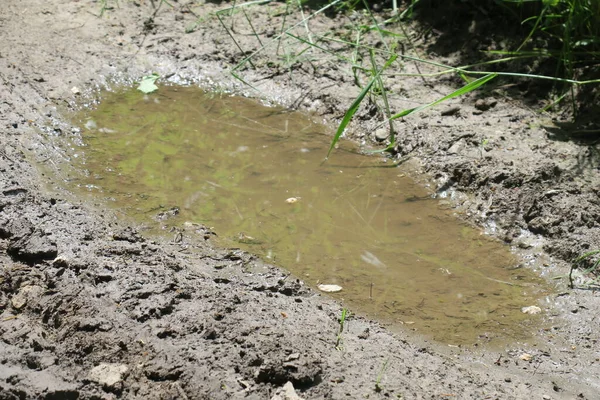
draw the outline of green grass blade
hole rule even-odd
[[[236,70],[240,69],[248,62],[253,58],[264,51],[275,43],[279,43],[280,39],[281,41],[282,34],[277,35],[262,47],[258,49],[246,57],[235,66],[232,70]],[[335,6],[343,0],[333,0],[325,6],[318,10],[314,12],[305,18],[307,20],[314,18],[318,15],[323,13],[327,10]],[[301,21],[289,27],[284,33],[290,32],[297,27],[303,24],[305,21]],[[267,0],[264,2],[269,2],[272,0]]]
[[[220,23],[234,43],[241,53],[242,55],[246,53],[244,51],[233,35],[230,30],[225,24],[222,18],[220,13],[217,12],[216,15]],[[254,68],[254,67],[253,63],[249,60],[250,65]]]
[[[232,71],[230,72],[233,77],[249,87],[255,90],[260,93],[261,93],[261,91],[250,83],[248,82],[239,75],[234,71]]]
[[[392,120],[406,116],[423,110],[432,107],[445,101],[465,94],[477,89],[478,88],[497,76],[499,74],[493,73],[482,77],[476,80],[471,82],[450,94],[430,103],[414,108],[408,109],[401,112],[390,117],[390,120]]]
[[[377,86],[380,91],[381,96],[384,104],[384,116],[388,119],[390,135],[390,140],[391,144],[395,144],[395,133],[393,124],[391,118],[390,120],[391,113],[386,90],[382,79],[380,74],[376,74],[376,80]],[[377,71],[376,61],[375,59],[374,52],[370,51],[369,53],[372,66],[373,66],[373,71]]]
[[[345,129],[358,109],[362,101],[366,96],[383,71],[391,65],[395,61],[397,57],[393,55],[386,63],[373,77],[363,89],[346,112],[342,121],[340,124],[332,141],[326,157],[328,159],[333,149],[339,140]]]
[[[328,49],[314,42],[310,42],[306,39],[288,32],[286,32],[286,35],[300,42],[324,52],[332,55],[336,57],[341,60],[351,64],[351,66],[355,68],[359,68],[360,66],[354,63],[354,61],[348,58],[341,54],[336,54],[336,52]]]
[[[377,78],[372,78],[369,82],[363,89],[359,95],[352,104],[346,112],[343,119],[338,128],[329,148],[326,158],[327,160],[329,157],[331,152],[339,140],[345,129],[356,112],[365,96],[366,96],[375,82]]]

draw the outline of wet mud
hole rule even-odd
[[[211,227],[190,224],[174,239],[144,237],[136,223],[94,201],[81,201],[67,189],[72,172],[72,155],[58,144],[66,137],[77,137],[68,117],[78,105],[97,102],[97,90],[131,82],[154,70],[170,81],[258,96],[225,72],[242,57],[212,14],[221,5],[180,2],[156,11],[149,2],[122,2],[99,18],[98,2],[6,1],[0,11],[0,139],[0,337],[0,391],[3,398],[293,398],[392,398],[598,398],[598,300],[593,290],[567,290],[564,279],[556,279],[557,291],[537,303],[547,324],[530,340],[511,343],[498,348],[477,344],[453,347],[426,340],[408,329],[392,333],[380,324],[356,315],[346,321],[340,334],[341,304],[312,290],[301,279],[262,261],[249,252],[211,245]],[[434,110],[400,124],[398,154],[430,195],[437,195],[465,221],[514,246],[521,267],[547,278],[567,274],[566,259],[600,245],[597,160],[594,146],[555,140],[545,127],[550,123],[499,92],[487,92],[456,100],[451,109]],[[312,113],[331,125],[338,121],[359,90],[334,61],[322,58],[316,70],[314,64],[272,65],[267,52],[256,59],[257,69],[245,71],[243,77],[261,89],[263,99]],[[452,82],[442,78],[426,84],[408,79],[391,85],[393,106],[398,109],[427,102],[452,90]],[[360,111],[350,136],[356,140],[377,143],[376,122],[368,107]],[[250,15],[261,26],[281,26],[281,3],[268,3]],[[321,15],[313,20],[313,29],[341,30],[347,16]],[[253,46],[256,39],[240,27],[242,45]]]

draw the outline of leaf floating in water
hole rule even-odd
[[[143,77],[137,89],[138,90],[146,94],[148,94],[158,90],[158,88],[155,83],[159,78],[160,77],[157,73],[153,73],[153,74],[146,76]]]
[[[317,286],[318,289],[324,292],[333,293],[338,292],[342,290],[342,287],[338,285],[332,284],[321,284]]]
[[[365,252],[361,255],[361,259],[365,262],[379,268],[386,268],[387,266],[382,262],[374,255],[367,251],[363,251]]]
[[[542,311],[540,307],[536,306],[527,306],[529,307],[524,307],[520,310],[524,313],[533,315],[538,314]]]

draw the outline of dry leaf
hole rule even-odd
[[[532,355],[527,353],[524,353],[520,355],[519,358],[524,361],[530,361],[532,359]]]

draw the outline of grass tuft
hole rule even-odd
[[[575,270],[585,265],[589,265],[580,273],[584,276],[586,276],[593,273],[597,275],[600,269],[600,257],[597,256],[600,255],[600,250],[595,250],[586,253],[582,255],[575,259],[571,265],[570,271],[568,276],[569,280],[569,285],[572,290],[574,287],[574,281],[573,274]],[[600,284],[600,278],[596,277],[585,283],[585,286],[594,286]]]
[[[525,36],[515,50],[506,49],[485,52],[480,61],[473,64],[457,66],[436,62],[418,54],[416,47],[403,25],[406,19],[423,11],[418,0],[406,1],[402,10],[395,7],[388,19],[381,18],[385,13],[371,11],[371,2],[364,0],[335,0],[322,5],[318,10],[309,12],[301,0],[289,0],[279,7],[275,15],[281,20],[276,34],[265,38],[253,24],[252,13],[261,11],[270,0],[257,0],[240,3],[236,2],[216,12],[219,22],[239,51],[242,59],[230,70],[233,77],[248,86],[258,90],[244,75],[244,70],[262,65],[257,61],[271,50],[274,55],[266,65],[286,68],[293,81],[293,70],[302,64],[308,64],[316,71],[320,66],[337,61],[336,69],[350,77],[360,89],[359,94],[347,108],[332,140],[326,158],[328,159],[339,140],[366,99],[376,108],[378,116],[389,129],[388,145],[378,152],[395,152],[397,139],[393,121],[427,109],[478,89],[496,78],[546,81],[567,88],[547,103],[541,111],[549,109],[569,97],[573,102],[578,87],[600,83],[596,77],[580,79],[575,69],[587,63],[599,64],[600,44],[600,0],[498,0],[494,4],[476,5],[479,10],[509,9],[516,24],[528,27]],[[399,111],[391,110],[389,98],[393,94],[386,88],[385,81],[393,77],[396,81],[403,78],[418,77],[424,80],[449,74],[457,75],[467,81],[465,85],[449,94],[426,104]],[[548,58],[559,58],[561,67],[552,74],[544,74],[509,69],[514,61],[535,61]],[[347,25],[323,32],[314,31],[312,20],[330,11],[345,12],[349,15]],[[250,49],[247,40],[242,42],[233,25],[245,23],[256,40]],[[545,48],[535,48],[540,36],[547,37]],[[413,72],[407,71],[404,61],[414,64]],[[322,61],[319,56],[324,54],[328,56]],[[244,18],[233,19],[240,13]]]

